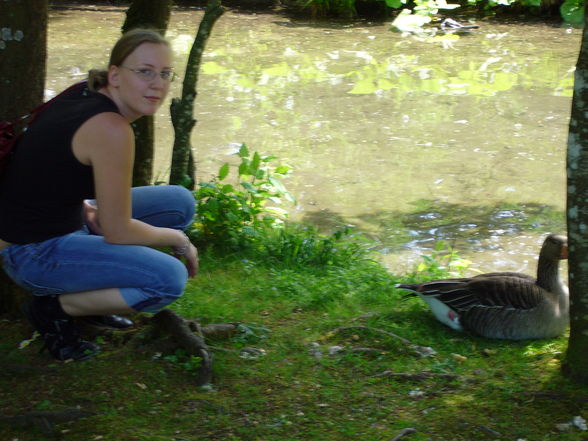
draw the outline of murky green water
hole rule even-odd
[[[198,122],[192,137],[200,179],[208,180],[242,143],[263,154],[272,154],[294,167],[294,174],[286,183],[299,202],[291,210],[293,219],[311,222],[327,229],[344,224],[356,225],[376,239],[392,271],[407,271],[441,238],[449,241],[480,270],[511,270],[534,271],[536,254],[546,231],[565,232],[565,151],[575,63],[580,45],[580,31],[542,25],[498,25],[481,22],[478,31],[458,39],[420,38],[390,32],[387,24],[342,25],[298,22],[273,14],[238,14],[227,12],[217,23],[208,44],[200,78],[195,112]],[[50,23],[48,89],[57,91],[104,62],[124,20],[124,9],[97,10],[52,10]],[[190,45],[202,15],[201,11],[174,11],[168,34],[177,52],[177,71],[182,72]],[[173,137],[166,104],[158,117],[157,150],[157,175],[165,177]],[[171,96],[180,95],[180,82],[174,84]]]

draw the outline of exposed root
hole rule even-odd
[[[200,386],[210,383],[212,379],[212,355],[204,340],[201,336],[195,334],[190,328],[186,320],[170,309],[164,309],[153,316],[152,321],[157,333],[162,332],[171,336],[177,345],[185,351],[187,355],[195,355],[202,359],[200,371],[196,377],[196,383]]]
[[[333,335],[344,332],[362,331],[366,331],[383,335],[390,337],[400,342],[411,349],[413,352],[422,357],[427,357],[435,355],[436,351],[429,347],[417,345],[410,341],[391,332],[376,328],[365,326],[350,326],[348,327],[344,327],[338,328],[331,332],[332,336]]]

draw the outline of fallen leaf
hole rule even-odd
[[[467,361],[467,357],[460,355],[461,354],[452,353],[451,356],[457,361],[461,363]]]

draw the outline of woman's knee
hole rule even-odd
[[[194,196],[191,191],[181,186],[173,185],[163,185],[161,186],[137,187],[133,189],[133,217],[155,226],[166,227],[181,229],[186,229],[193,221],[196,208],[196,202]]]
[[[129,306],[137,311],[146,312],[156,312],[180,298],[184,293],[188,277],[187,269],[181,261],[171,257],[165,262],[161,262],[156,272],[151,275],[151,279],[145,286],[132,288],[121,288],[120,290],[123,297]]]
[[[187,228],[193,221],[196,210],[196,201],[194,196],[192,192],[184,187],[175,185],[173,186],[169,186],[173,193],[173,198],[175,205],[176,209],[183,214],[184,221],[184,225],[183,229]]]

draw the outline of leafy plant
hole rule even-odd
[[[177,349],[174,354],[162,357],[163,359],[172,363],[180,367],[192,375],[197,375],[201,367],[202,362],[202,358],[197,356],[193,355],[188,356],[183,350]]]
[[[416,267],[416,273],[420,276],[432,279],[451,277],[461,277],[471,263],[469,260],[461,258],[455,250],[445,241],[436,242],[431,256],[422,256],[423,261]]]
[[[560,11],[561,15],[565,22],[569,23],[573,25],[581,26],[584,20],[584,16],[585,0],[565,0],[561,6]]]
[[[290,166],[282,165],[273,168],[268,164],[276,157],[272,156],[261,156],[257,152],[250,154],[247,146],[242,144],[237,154],[241,161],[237,168],[237,184],[227,183],[231,168],[227,162],[220,167],[217,177],[212,182],[201,182],[195,194],[198,204],[195,224],[191,233],[195,241],[208,245],[213,243],[219,247],[239,248],[259,237],[260,231],[265,228],[280,228],[287,217],[287,212],[278,206],[285,199],[291,202],[296,202],[280,181],[291,172]]]

